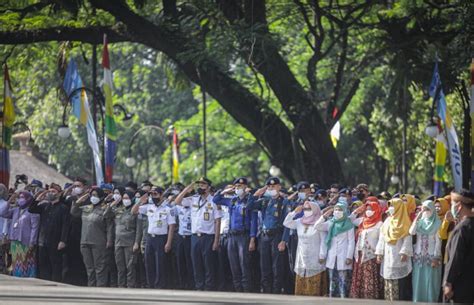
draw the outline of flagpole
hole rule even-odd
[[[470,105],[471,130],[471,182],[471,186],[470,188],[471,192],[474,192],[474,58],[472,58],[470,69],[471,83]]]

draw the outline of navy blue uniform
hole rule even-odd
[[[250,238],[256,238],[258,218],[257,211],[252,211],[247,209],[248,196],[241,198],[237,196],[230,198],[226,198],[219,192],[212,200],[218,205],[224,205],[228,207],[229,215],[229,237],[227,247],[227,251],[231,269],[233,282],[235,291],[240,292],[250,292],[250,273],[249,250],[248,252]]]
[[[252,210],[261,210],[263,223],[259,241],[260,253],[261,277],[263,293],[281,293],[284,274],[285,272],[285,263],[286,251],[282,252],[278,251],[278,245],[283,239],[283,222],[287,214],[287,208],[283,198],[279,197],[275,199],[265,198],[259,198],[251,195],[248,201],[247,209]]]

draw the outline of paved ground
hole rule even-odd
[[[403,302],[390,302],[370,300],[340,299],[274,295],[239,293],[203,292],[172,290],[130,289],[77,287],[34,279],[23,279],[0,275],[0,305],[32,304],[36,305],[77,304],[152,304],[160,303],[173,304],[188,304],[193,303],[210,304],[240,304],[244,303],[255,304],[335,304],[373,305],[382,303],[391,304],[397,303],[404,304]]]

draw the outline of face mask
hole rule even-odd
[[[121,195],[119,194],[113,194],[113,197],[114,201],[117,201],[121,199]]]
[[[26,207],[27,206],[27,202],[26,199],[22,198],[19,198],[17,202],[19,207],[22,209]]]
[[[197,192],[199,195],[203,195],[206,191],[206,189],[200,188],[199,189],[198,187]]]
[[[334,211],[333,214],[335,219],[338,220],[342,218],[344,214],[343,215],[343,211]]]
[[[304,200],[306,197],[306,193],[302,192],[300,192],[298,193],[298,197],[300,200]]]
[[[55,201],[57,198],[57,194],[53,193],[48,193],[46,199],[51,202]]]
[[[451,207],[451,213],[454,218],[457,218],[458,216],[458,212],[455,205],[453,204]]]
[[[373,216],[375,212],[371,210],[367,210],[365,213],[365,215],[369,218]]]
[[[395,211],[395,208],[392,206],[390,206],[387,211],[389,215],[393,215]]]
[[[309,217],[313,215],[313,211],[311,210],[304,210],[304,217]]]
[[[235,192],[236,195],[240,197],[244,192],[244,190],[242,189],[236,189]]]
[[[73,195],[78,195],[82,193],[83,189],[80,187],[75,187],[72,192]]]
[[[122,201],[125,207],[127,207],[131,205],[132,203],[133,202],[129,199],[123,199]]]
[[[264,196],[267,197],[275,197],[277,193],[277,191],[275,190],[266,190]]]
[[[153,198],[151,197],[152,196],[148,197],[148,203],[150,204],[154,204]]]
[[[326,205],[325,204],[323,200],[319,200],[317,201],[316,201],[320,208],[322,208]]]
[[[95,196],[91,196],[90,200],[93,205],[95,205],[99,203],[100,202],[100,198]]]
[[[432,212],[430,211],[423,211],[422,214],[422,218],[428,219],[429,218],[432,216]]]
[[[364,193],[357,193],[356,198],[357,196],[357,199],[362,201],[365,197]]]

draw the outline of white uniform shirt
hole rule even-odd
[[[168,234],[168,226],[176,223],[175,217],[173,209],[165,204],[161,204],[158,208],[155,204],[146,204],[139,207],[139,213],[147,216],[148,222],[148,234],[155,235],[164,235]]]
[[[409,275],[412,270],[412,263],[411,256],[413,256],[412,236],[408,235],[401,239],[400,239],[394,244],[387,243],[382,232],[383,225],[380,231],[378,244],[377,245],[375,254],[383,256],[381,271],[381,276],[385,279],[395,280],[403,278]],[[401,261],[401,254],[407,255],[408,259],[404,262]],[[389,218],[384,223],[385,226],[390,217]]]
[[[216,219],[222,218],[221,208],[218,209],[217,205],[213,201],[213,196],[209,195],[204,199],[199,195],[195,195],[193,196],[187,197],[182,200],[182,204],[185,208],[186,206],[191,207],[191,230],[193,234],[203,233],[206,234],[215,234],[215,223],[214,223]]]
[[[325,264],[319,264],[319,259],[325,259],[327,251],[325,241],[326,233],[321,231],[317,231],[315,225],[310,225],[308,226],[301,223],[301,218],[294,220],[295,212],[291,212],[287,216],[284,221],[283,225],[290,229],[296,230],[298,238],[294,270],[297,275],[301,277],[310,277],[318,274],[326,270]]]
[[[346,259],[353,259],[355,246],[354,228],[333,237],[329,248],[327,253],[326,264],[327,269],[336,269],[340,271],[345,270],[352,270],[352,264],[346,265]],[[323,215],[315,224],[318,231],[328,232],[331,225],[332,225],[330,221],[325,221]]]
[[[220,233],[221,235],[226,234],[229,232],[229,228],[230,216],[227,206],[221,206],[222,210],[221,211],[222,214],[221,221]]]
[[[176,208],[178,216],[179,224],[178,234],[182,236],[188,236],[192,234],[191,231],[191,208],[189,207],[185,207],[178,205],[177,204]]]

